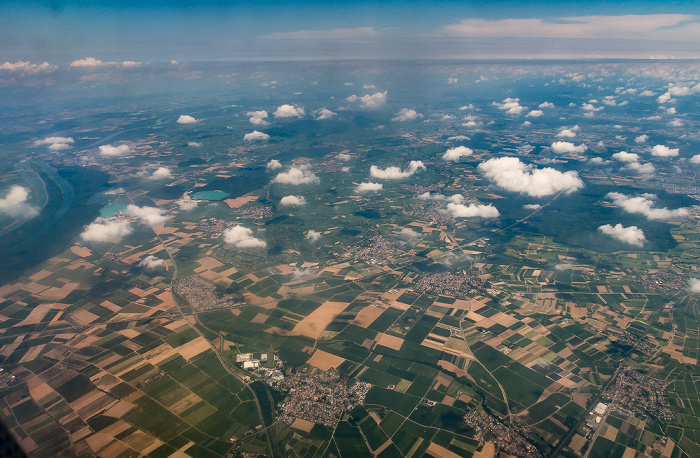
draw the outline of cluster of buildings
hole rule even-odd
[[[642,276],[641,281],[642,286],[648,289],[656,290],[661,289],[671,291],[681,291],[687,289],[688,283],[687,277],[678,274],[670,270],[659,270],[655,273]]]
[[[268,206],[258,206],[254,207],[250,207],[240,211],[240,217],[245,218],[258,219],[269,218],[273,217],[272,208]]]
[[[448,272],[439,272],[441,273],[428,274],[424,275],[416,284],[414,289],[433,293],[461,298],[470,293],[477,292],[482,292],[486,289],[484,281],[477,277],[464,274],[458,275]]]
[[[352,386],[348,386],[348,379],[339,375],[333,371],[329,371],[310,376],[299,374],[293,374],[287,377],[276,386],[288,394],[278,408],[277,418],[287,424],[293,423],[296,418],[302,419],[334,428],[344,412],[350,410],[363,402],[367,393],[372,386],[368,383],[356,381]]]
[[[541,457],[541,455],[535,446],[528,441],[529,433],[527,429],[519,426],[506,426],[484,411],[471,410],[466,413],[464,417],[464,421],[477,432],[476,439],[483,440],[488,440],[494,443],[497,449],[506,454],[524,458],[534,458]]]
[[[405,213],[419,221],[431,221],[440,224],[445,224],[454,221],[454,217],[449,213],[441,212],[443,205],[434,203],[426,208],[417,208]]]
[[[235,221],[230,221],[214,218],[210,218],[208,219],[204,219],[199,222],[197,226],[197,231],[202,232],[211,237],[215,238],[220,236],[225,230],[238,225]]]
[[[648,376],[628,367],[623,367],[619,373],[615,382],[615,386],[606,390],[603,396],[617,405],[623,406],[638,415],[648,416],[662,420],[670,420],[674,417],[665,393],[667,382]]]
[[[368,262],[371,264],[383,264],[387,262],[388,258],[394,255],[396,248],[396,242],[387,239],[381,235],[378,235],[371,238],[369,245],[354,246],[347,249],[346,257],[356,260],[363,260]]]
[[[175,288],[175,292],[185,298],[191,305],[199,310],[204,310],[234,306],[238,303],[232,297],[226,296],[222,297],[213,285],[201,279],[195,275],[193,275],[177,281]]]

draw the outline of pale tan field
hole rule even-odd
[[[459,458],[461,456],[451,451],[446,448],[431,442],[428,448],[427,447],[426,453],[436,458]]]
[[[252,196],[242,196],[232,199],[225,199],[224,202],[231,208],[239,208],[247,203],[257,200],[259,196]]]
[[[352,324],[362,327],[366,327],[370,325],[373,321],[383,313],[384,309],[377,307],[373,305],[369,305],[360,311],[352,322]]]
[[[189,360],[198,355],[211,348],[207,340],[200,336],[193,340],[176,348],[176,350],[184,359]]]
[[[301,335],[316,339],[320,336],[326,327],[330,324],[333,319],[345,310],[350,303],[327,301],[320,306],[295,326],[292,333],[296,335]]]
[[[400,350],[401,347],[404,341],[402,338],[397,337],[389,335],[382,333],[378,334],[376,339],[378,344],[391,348],[395,350]]]
[[[292,423],[291,427],[309,433],[315,424],[313,422],[299,418],[296,418],[294,422]]]

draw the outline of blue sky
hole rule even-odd
[[[45,61],[61,66],[86,57],[93,57],[104,62],[138,61],[143,62],[195,61],[366,58],[449,58],[472,59],[497,58],[638,58],[661,57],[700,58],[700,1],[595,1],[568,3],[536,1],[426,1],[353,2],[349,1],[201,2],[163,0],[155,2],[114,1],[108,2],[91,1],[3,2],[0,6],[0,61]]]

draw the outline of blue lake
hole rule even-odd
[[[100,210],[100,216],[104,218],[117,216],[120,211],[124,211],[128,206],[125,204],[108,204]]]

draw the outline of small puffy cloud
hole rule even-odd
[[[583,183],[576,171],[561,172],[549,167],[538,169],[533,166],[522,163],[518,158],[510,157],[494,158],[479,164],[478,168],[485,176],[493,181],[499,186],[507,190],[526,194],[535,197],[541,197],[563,192],[568,194],[583,187]]]
[[[589,160],[589,163],[597,165],[606,164],[610,161],[606,161],[599,157],[594,157]]]
[[[189,115],[180,115],[176,122],[180,124],[190,124],[198,122],[195,118]]]
[[[700,164],[700,154],[692,156],[689,160],[692,164]]]
[[[554,107],[554,104],[546,101],[542,103],[537,107],[542,108],[550,108]]]
[[[644,143],[648,140],[649,136],[647,134],[643,134],[634,138],[634,142],[638,144]]]
[[[350,167],[346,166],[345,167],[341,167],[340,171],[346,173],[350,171],[351,169]]]
[[[456,84],[458,82],[458,78],[454,77],[449,77],[447,80],[447,84]]]
[[[457,136],[452,136],[447,138],[448,141],[467,141],[471,138],[465,135],[455,135]]]
[[[582,153],[586,151],[587,147],[584,143],[577,146],[570,142],[560,141],[552,143],[551,148],[554,152],[559,154],[572,153]]]
[[[272,159],[267,163],[266,168],[268,170],[275,170],[279,169],[283,167],[279,160],[275,159]]]
[[[364,109],[374,109],[382,107],[386,103],[387,91],[382,92],[378,92],[374,94],[370,95],[369,94],[359,97],[356,95],[352,95],[346,98],[346,101],[351,102],[360,102],[360,107]]]
[[[118,146],[107,145],[103,145],[99,147],[99,153],[101,156],[112,157],[118,157],[133,153],[129,145],[122,144]]]
[[[279,173],[273,180],[273,182],[287,184],[297,185],[304,184],[317,183],[320,181],[318,177],[310,171],[308,167],[302,166],[294,166],[288,171]]]
[[[645,194],[635,197],[629,197],[621,193],[615,192],[609,192],[606,197],[612,200],[614,205],[629,213],[644,215],[647,219],[654,220],[667,220],[687,217],[689,214],[688,210],[684,208],[680,208],[673,210],[666,208],[654,208],[656,196],[652,194]]]
[[[151,180],[161,180],[168,179],[172,177],[172,173],[170,169],[166,167],[159,167],[158,169],[154,171],[152,175],[148,178]]]
[[[699,83],[691,87],[687,86],[683,86],[671,85],[668,90],[657,98],[658,103],[662,104],[670,101],[674,97],[685,96],[693,94],[700,92],[700,83]]]
[[[542,208],[540,204],[536,204],[527,204],[522,207],[528,210],[538,210],[541,208]]]
[[[197,148],[201,147],[201,143],[193,141],[191,141],[187,143],[188,146]]]
[[[137,218],[144,224],[151,226],[165,223],[170,218],[165,214],[164,210],[154,207],[145,206],[141,207],[131,204],[127,206],[124,214],[129,217]]]
[[[358,185],[355,189],[356,193],[374,192],[378,192],[382,190],[383,188],[383,184],[379,183],[370,182],[366,182]]]
[[[617,240],[636,246],[643,246],[644,242],[646,241],[645,236],[642,230],[635,226],[625,227],[619,223],[614,226],[608,224],[600,226],[598,230],[604,234],[608,235]]]
[[[676,118],[674,119],[668,123],[669,126],[674,127],[682,127],[684,124],[682,120],[678,118]]]
[[[407,228],[403,228],[399,231],[398,235],[399,237],[403,237],[409,239],[415,239],[420,237],[419,233],[411,229]]]
[[[448,161],[458,161],[462,157],[470,156],[473,154],[473,150],[467,147],[463,146],[456,146],[458,147],[451,148],[446,151],[442,157],[443,160]]]
[[[327,120],[332,118],[332,117],[337,115],[337,113],[333,112],[332,111],[325,108],[321,108],[319,109],[318,109],[313,112],[314,118],[314,119],[318,121],[321,120]]]
[[[656,93],[652,91],[648,90],[645,90],[639,94],[640,96],[647,97],[656,95]]]
[[[257,111],[246,112],[246,116],[250,116],[249,121],[251,124],[258,125],[267,125],[269,124],[265,119],[269,117],[267,111],[261,110]]]
[[[15,73],[19,73],[23,75],[32,75],[44,72],[48,73],[57,70],[58,67],[47,62],[43,62],[42,64],[33,64],[28,61],[18,61],[14,63],[6,62],[0,66],[0,70],[9,71]]]
[[[527,108],[519,104],[519,98],[505,98],[502,103],[494,102],[493,101],[492,105],[497,106],[500,110],[504,110],[507,114],[518,115],[522,113]]]
[[[121,238],[131,233],[132,231],[132,227],[128,221],[120,220],[110,220],[99,218],[96,221],[85,227],[84,231],[79,236],[84,240],[90,242],[105,242],[117,238]]]
[[[35,141],[32,146],[48,145],[48,149],[52,151],[57,151],[64,150],[70,148],[70,144],[75,142],[72,137],[64,137],[54,136],[52,137],[47,137],[43,139]]]
[[[638,172],[643,175],[649,175],[654,174],[655,170],[654,166],[650,163],[631,162],[624,167],[630,170],[634,170]]]
[[[689,281],[689,291],[692,293],[700,293],[700,279],[694,278],[690,278]]]
[[[406,178],[413,175],[418,169],[426,169],[422,161],[411,161],[408,168],[402,172],[399,167],[393,166],[382,169],[373,164],[370,168],[370,175],[375,178],[384,179],[399,179]]]
[[[144,66],[144,63],[142,62],[130,61],[125,61],[121,64],[123,68],[138,68]]]
[[[179,201],[179,205],[181,210],[185,211],[189,211],[194,209],[196,208],[198,204],[196,200],[193,200],[189,199],[187,200],[183,200]]]
[[[679,148],[670,148],[664,145],[659,144],[654,146],[651,150],[651,154],[654,156],[663,157],[674,157],[679,155]]]
[[[273,114],[274,118],[289,118],[296,117],[300,118],[305,115],[305,111],[302,107],[297,107],[287,104],[283,104],[277,108]]]
[[[439,193],[435,194],[431,194],[430,190],[425,192],[423,193],[418,195],[417,198],[421,200],[444,200],[447,198],[444,195]]]
[[[160,266],[164,266],[165,263],[165,259],[158,258],[152,255],[148,255],[148,256],[140,261],[138,265],[147,269],[154,269]]]
[[[93,57],[86,57],[86,58],[73,61],[70,65],[72,67],[95,67],[103,65],[102,61]]]
[[[237,248],[262,248],[266,247],[266,242],[253,236],[251,229],[241,226],[235,226],[225,230],[223,233],[225,243],[233,246]]]
[[[590,103],[583,103],[582,105],[582,109],[585,111],[592,112],[590,113],[600,111],[604,109],[604,107],[600,106],[601,107],[597,107]]]
[[[368,84],[364,84],[363,87],[363,89],[369,90],[370,89],[376,89],[376,86],[374,85]]]
[[[461,111],[471,110],[474,109],[474,105],[473,104],[470,104],[462,106],[458,109]]]
[[[309,230],[306,235],[306,238],[312,242],[312,243],[316,242],[322,238],[322,234],[321,233],[314,230]]]
[[[621,162],[625,162],[628,163],[633,162],[637,162],[639,158],[639,155],[635,153],[630,153],[626,151],[621,151],[612,155],[612,158]]]
[[[450,202],[447,205],[445,210],[441,210],[441,212],[448,213],[457,218],[471,218],[475,217],[488,218],[494,218],[499,216],[500,214],[497,208],[490,204],[486,205],[474,204],[465,205],[460,203]]]
[[[267,134],[256,130],[255,131],[248,133],[245,134],[243,138],[244,141],[260,141],[269,139],[271,137]]]
[[[526,114],[526,117],[534,117],[532,118],[540,117],[544,115],[544,112],[541,110],[532,110]]]
[[[352,156],[346,153],[339,153],[335,156],[336,158],[337,159],[343,161],[348,161],[352,159]]]
[[[528,121],[525,121],[521,124],[525,127],[528,127],[532,125],[532,122]]]
[[[576,132],[580,130],[579,126],[577,125],[576,125],[571,128],[565,128],[561,130],[560,131],[556,136],[562,138],[573,138],[577,136]]]
[[[27,203],[27,201],[29,194],[27,190],[20,186],[16,185],[11,187],[9,191],[5,197],[0,198],[0,215],[7,215],[13,217],[30,218],[39,215],[39,209]]]
[[[304,196],[298,195],[300,196],[294,195],[288,195],[283,197],[280,201],[280,205],[285,206],[302,206],[306,204],[306,200]]]
[[[419,113],[412,109],[404,108],[398,112],[396,117],[392,118],[392,121],[402,122],[407,121],[415,120],[415,119],[423,117],[423,115]]]

